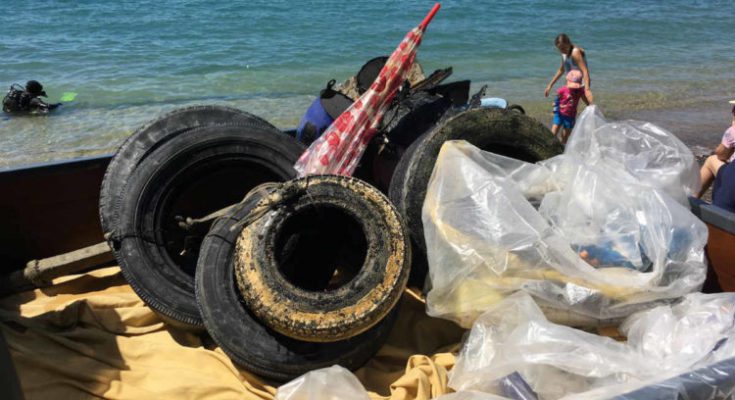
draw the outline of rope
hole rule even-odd
[[[279,183],[267,182],[259,185],[254,188],[239,202],[216,211],[201,218],[188,218],[178,217],[178,224],[182,229],[189,230],[199,224],[209,222],[220,217],[225,216],[235,208],[253,199],[255,195],[260,195],[262,198],[257,205],[246,218],[240,221],[234,226],[229,229],[233,230],[248,225],[293,197],[302,193],[308,186],[308,178],[305,183],[297,184],[290,182]],[[148,240],[146,237],[161,230],[155,230],[151,231],[126,233],[122,234],[114,230],[103,235],[108,242],[118,243],[124,239],[133,237]],[[29,279],[42,279],[39,277],[29,277]]]
[[[267,197],[270,192],[278,189],[278,187],[282,184],[270,182],[266,182],[259,185],[254,188],[239,202],[216,211],[200,218],[191,218],[189,217],[185,218],[177,216],[179,227],[188,230],[201,223],[206,223],[226,215],[230,213],[236,207],[252,199],[256,195],[260,195],[263,197]]]
[[[229,228],[230,231],[240,230],[251,224],[273,210],[295,197],[304,194],[309,186],[309,176],[304,179],[281,183],[264,183],[251,190],[241,203],[245,203],[256,195],[260,195],[261,199],[255,207],[250,212],[247,216]]]

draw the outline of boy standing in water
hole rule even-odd
[[[582,73],[578,70],[570,70],[566,76],[566,85],[557,90],[557,96],[554,102],[554,117],[551,131],[556,137],[560,127],[563,128],[561,136],[561,140],[562,144],[566,144],[576,120],[577,108],[580,98],[584,93],[582,86]]]

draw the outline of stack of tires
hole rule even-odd
[[[546,128],[522,114],[504,110],[477,109],[448,113],[450,107],[440,98],[432,95],[415,101],[407,112],[396,113],[384,131],[397,146],[388,161],[381,148],[367,153],[358,172],[361,178],[321,175],[295,179],[294,165],[305,146],[258,117],[235,109],[210,105],[177,110],[142,128],[124,142],[111,161],[102,186],[100,209],[102,226],[124,274],[135,292],[170,324],[206,332],[239,365],[265,378],[286,381],[313,369],[339,364],[354,370],[366,362],[384,342],[397,316],[398,303],[409,279],[418,286],[426,277],[426,260],[420,212],[430,174],[443,141],[463,139],[485,149],[531,162],[561,153],[561,147]]]

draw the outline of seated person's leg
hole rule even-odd
[[[701,198],[704,194],[709,188],[714,180],[718,169],[725,163],[715,155],[710,155],[706,160],[700,170],[701,188],[696,198]]]
[[[730,163],[722,166],[717,172],[713,188],[712,203],[717,206],[731,212],[735,212],[735,163]]]

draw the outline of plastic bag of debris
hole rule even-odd
[[[735,382],[727,377],[726,369],[735,370],[735,309],[735,293],[705,295],[700,293],[688,294],[678,305],[658,307],[635,314],[626,319],[620,330],[629,339],[626,343],[549,322],[531,297],[524,293],[516,293],[492,308],[476,321],[450,376],[449,384],[453,389],[507,395],[502,381],[515,374],[515,381],[524,383],[531,389],[522,398],[559,399],[605,399],[624,394],[626,399],[663,398],[653,394],[699,394],[690,398],[717,399],[719,394],[735,395]]]
[[[278,388],[275,398],[275,400],[369,400],[368,393],[356,377],[349,370],[337,365],[331,367],[315,370],[305,374]]]
[[[426,298],[429,315],[449,318],[468,328],[480,313],[512,293],[523,289],[553,307],[600,319],[625,317],[635,311],[654,306],[656,301],[677,298],[699,289],[704,279],[703,248],[707,238],[706,226],[685,207],[687,195],[698,188],[698,173],[692,153],[673,135],[651,124],[633,123],[606,123],[593,105],[582,112],[565,154],[533,164],[482,151],[466,142],[446,142],[441,150],[429,184],[422,213],[432,289]]]

